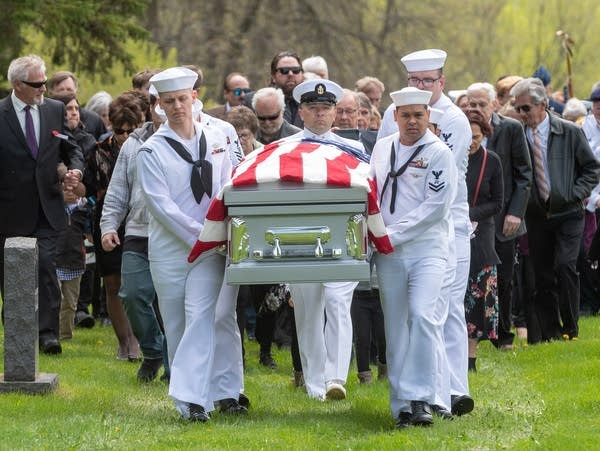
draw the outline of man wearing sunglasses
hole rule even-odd
[[[225,104],[214,107],[206,111],[210,115],[224,120],[226,113],[233,107],[246,104],[245,103],[246,96],[251,93],[249,82],[246,76],[238,72],[232,72],[225,77],[223,84],[223,96],[226,102]]]
[[[304,123],[298,112],[299,108],[299,104],[292,95],[293,89],[303,81],[304,76],[300,58],[295,52],[285,51],[276,55],[271,62],[271,86],[282,90],[285,97],[285,102],[284,119],[289,123],[300,128],[304,128]]]
[[[536,291],[532,308],[537,324],[529,324],[528,337],[531,342],[548,341],[555,339],[576,339],[578,335],[578,325],[580,290],[579,274],[576,267],[584,226],[584,213],[583,202],[598,183],[600,166],[590,148],[584,133],[577,125],[555,116],[549,112],[547,93],[542,81],[536,78],[528,78],[520,81],[512,88],[510,94],[515,97],[514,108],[524,124],[533,170],[533,182],[525,218],[527,227],[530,252],[534,267]]]
[[[268,144],[280,139],[297,133],[302,130],[290,124],[283,118],[283,114],[285,107],[285,100],[283,92],[279,89],[272,87],[267,87],[256,91],[252,99],[252,106],[258,118],[259,128],[256,139],[263,144]]]
[[[8,79],[13,89],[11,94],[0,101],[0,208],[3,217],[0,223],[0,282],[4,282],[3,265],[4,238],[14,236],[28,236],[37,238],[39,256],[38,267],[39,311],[39,345],[42,353],[57,354],[63,352],[59,340],[59,317],[61,294],[57,279],[55,261],[56,240],[60,231],[67,226],[61,183],[67,191],[74,189],[80,181],[84,165],[81,151],[66,129],[64,103],[44,98],[47,80],[45,62],[35,54],[12,60],[8,70]],[[69,169],[64,179],[59,181],[57,165],[61,160]]]

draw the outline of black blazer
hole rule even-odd
[[[500,158],[503,170],[504,192],[504,203],[502,209],[495,218],[495,233],[497,241],[507,241],[521,235],[526,232],[524,217],[528,203],[532,182],[532,165],[523,126],[516,120],[493,113],[492,120],[493,134],[488,140],[486,148],[495,152]],[[507,214],[518,217],[523,220],[515,236],[507,237],[502,233],[504,219]]]
[[[17,117],[10,95],[0,101],[0,217],[0,236],[25,236],[33,234],[36,229],[41,206],[48,222],[53,229],[60,230],[66,226],[66,218],[62,193],[57,171],[57,166],[60,160],[70,169],[78,169],[83,172],[83,157],[80,149],[72,138],[62,139],[54,134],[69,135],[65,125],[64,103],[46,98],[40,108],[40,133],[38,158],[34,159],[31,155],[24,134]]]

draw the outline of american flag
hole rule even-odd
[[[369,177],[369,165],[339,148],[332,142],[326,143],[303,140],[285,140],[272,143],[249,154],[235,169],[231,179],[212,201],[206,216],[203,229],[188,257],[190,263],[210,249],[226,244],[227,236],[227,210],[223,198],[224,190],[228,187],[239,187],[279,181],[298,183],[309,183],[348,187],[362,187],[368,192],[368,212],[367,225],[371,242],[380,253],[389,253],[394,250],[387,235],[385,225],[378,206],[376,182]]]

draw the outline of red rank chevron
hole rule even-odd
[[[298,183],[309,183],[348,187],[363,187],[368,193],[368,215],[367,222],[369,238],[378,251],[385,254],[393,252],[379,208],[377,194],[377,186],[374,180],[369,177],[369,165],[333,145],[298,140],[288,141],[283,140],[272,143],[251,153],[234,169],[232,178],[213,199],[208,210],[203,228],[188,258],[189,263],[195,261],[202,253],[227,243],[227,210],[223,199],[224,189],[228,187],[252,186],[263,183],[280,181]]]

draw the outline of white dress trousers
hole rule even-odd
[[[346,382],[352,351],[352,324],[350,312],[353,292],[358,282],[327,282],[321,283],[292,284],[290,288],[293,301],[299,348],[307,392],[310,397],[324,399],[326,391],[326,382],[335,380],[342,384]]]
[[[442,282],[446,271],[447,256],[436,253],[428,253],[426,248],[422,253],[403,253],[399,245],[392,254],[375,254],[375,258],[386,331],[386,353],[390,391],[390,406],[393,417],[397,418],[401,411],[410,411],[410,401],[425,401],[431,404],[441,404],[448,409],[449,399],[443,400],[436,396],[436,388],[439,382],[440,365],[441,337],[442,325],[439,312],[443,311],[444,299],[441,295]]]
[[[202,406],[208,411],[214,410],[213,402],[217,399],[211,391],[215,343],[215,311],[217,300],[223,281],[225,258],[219,254],[214,254],[191,265],[186,261],[186,255],[179,255],[172,260],[150,261],[150,269],[159,301],[159,307],[162,314],[167,342],[171,375],[168,394],[174,399],[176,407],[182,416],[188,417],[187,403],[194,403]]]

